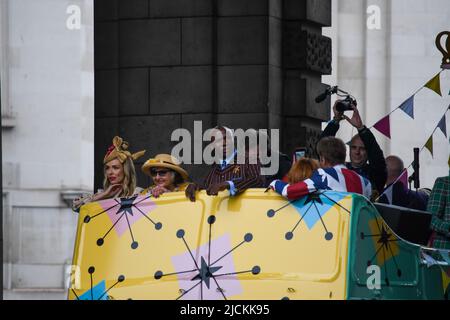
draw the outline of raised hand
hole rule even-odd
[[[121,184],[112,184],[104,191],[100,193],[94,195],[92,200],[95,201],[97,201],[105,199],[117,198],[122,191],[122,187],[123,188]]]
[[[198,190],[198,186],[194,183],[190,183],[192,184],[189,184],[185,191],[185,194],[188,199],[192,202],[194,202],[196,201],[195,196],[196,191]]]
[[[361,117],[357,108],[354,104],[352,104],[353,112],[352,118],[350,118],[345,115],[342,116],[353,126],[358,129],[361,129],[364,125],[362,121]]]
[[[206,191],[207,194],[210,195],[214,195],[214,196],[218,195],[218,192],[228,189],[229,189],[229,184],[226,182],[221,182],[223,183],[214,184],[208,187]]]
[[[157,186],[153,188],[152,187],[151,194],[156,198],[157,198],[162,194],[169,191],[169,190],[161,186]]]

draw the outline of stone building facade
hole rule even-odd
[[[95,0],[95,17],[95,186],[100,188],[102,181],[102,161],[106,147],[110,145],[112,136],[118,134],[130,142],[135,150],[146,149],[149,157],[161,153],[169,153],[174,143],[170,141],[172,131],[180,127],[192,130],[194,121],[202,121],[204,130],[219,124],[234,128],[281,129],[280,150],[290,154],[296,146],[312,147],[320,132],[322,121],[329,119],[329,100],[317,105],[313,98],[324,89],[320,75],[331,73],[331,40],[320,33],[322,27],[331,25],[331,0],[175,0],[171,1],[157,0],[122,1],[112,0]],[[201,178],[204,167],[186,165],[195,181]],[[148,178],[139,172],[139,184],[149,184]]]
[[[93,52],[93,5],[91,0],[0,0],[0,51],[2,148],[2,178],[3,266],[3,299],[65,299],[75,239],[77,216],[70,208],[72,198],[82,192],[91,192],[93,183],[94,85]],[[79,20],[72,24],[72,18]]]
[[[442,30],[450,31],[450,7],[447,0],[332,0],[332,28],[323,28],[323,33],[332,39],[332,75],[321,77],[324,83],[337,84],[354,95],[358,102],[358,107],[365,123],[370,127],[401,104],[440,71],[442,55],[435,46],[435,38]],[[395,111],[390,117],[391,131],[391,140],[384,136],[375,129],[372,129],[386,156],[393,154],[401,157],[407,167],[413,160],[413,148],[423,146],[450,104],[450,71],[446,70],[440,74],[442,97],[427,89],[422,89],[415,97],[414,120],[400,110]],[[450,148],[449,141],[438,129],[434,135],[434,151],[432,156],[425,148],[420,154],[420,175],[421,187],[432,188],[436,177],[449,175],[448,161]],[[343,121],[338,134],[344,141],[348,141],[357,132]],[[379,27],[369,26],[377,17]],[[448,111],[447,113],[447,129],[450,124]]]

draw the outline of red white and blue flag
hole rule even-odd
[[[319,190],[332,190],[342,192],[349,192],[361,194],[368,198],[370,198],[372,191],[371,183],[365,178],[361,176],[354,171],[348,169],[343,165],[337,165],[330,168],[320,168],[314,171],[312,177],[303,181],[291,185],[280,180],[274,180],[270,185],[275,191],[290,200],[294,200],[302,197],[308,194],[313,193]]]

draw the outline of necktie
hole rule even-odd
[[[222,171],[226,166],[226,162],[227,161],[223,160],[221,166]]]

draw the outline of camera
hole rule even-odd
[[[349,96],[348,96],[343,100],[339,100],[336,104],[336,110],[339,112],[351,111],[353,110],[352,105],[356,105],[357,104],[356,100]]]
[[[337,87],[339,86],[335,86],[333,87],[328,87],[325,91],[315,98],[316,103],[319,103],[323,101],[329,96],[333,94],[337,94],[340,97],[344,97],[343,93],[344,95],[345,93],[345,99],[337,101],[336,108],[338,112],[352,111],[353,110],[352,105],[357,105],[357,103],[355,99],[349,93],[342,90]]]

